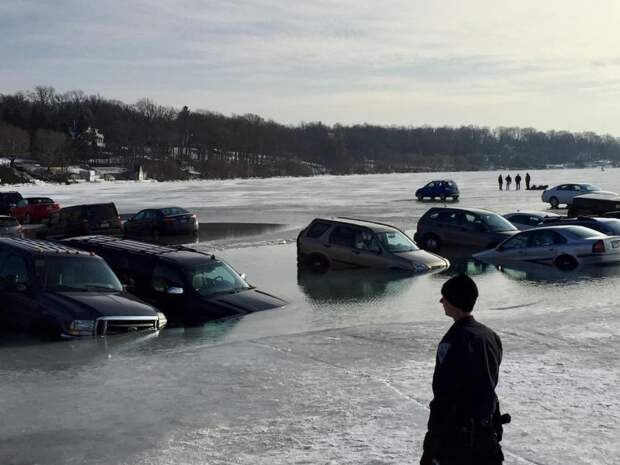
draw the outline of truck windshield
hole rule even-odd
[[[196,292],[200,295],[204,297],[217,294],[234,293],[252,288],[249,284],[243,280],[241,276],[225,263],[215,260],[211,260],[196,266],[185,270],[186,277]]]
[[[84,256],[75,257],[67,256],[46,256],[35,259],[35,274],[40,286],[46,290],[63,291],[122,291],[122,285],[116,276],[106,263],[98,257]]]
[[[392,253],[407,252],[418,250],[418,248],[415,243],[399,231],[388,231],[384,232],[379,232],[375,234],[385,249]]]

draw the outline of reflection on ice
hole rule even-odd
[[[392,271],[362,269],[331,271],[324,274],[318,274],[305,270],[299,269],[297,276],[298,284],[303,293],[312,300],[318,303],[325,302],[364,302],[371,301],[383,296],[395,296],[405,291],[411,284],[414,277],[407,273]]]

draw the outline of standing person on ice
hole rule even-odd
[[[438,347],[432,385],[434,397],[430,404],[430,412],[420,465],[500,465],[504,459],[500,444],[502,433],[502,424],[510,421],[509,415],[500,415],[499,402],[495,393],[502,356],[502,345],[499,337],[489,328],[474,320],[471,314],[478,296],[477,286],[471,278],[462,274],[447,280],[441,289],[442,297],[440,301],[443,305],[445,314],[453,319],[454,323],[442,339]]]
[[[501,191],[503,186],[503,178],[501,174],[498,177],[499,190]]]
[[[508,174],[505,179],[506,186],[506,190],[510,190],[510,186],[512,182],[512,178],[511,178],[510,174]]]
[[[519,173],[516,174],[515,180],[516,190],[520,190],[521,179],[522,179]]]

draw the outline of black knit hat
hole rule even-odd
[[[478,297],[478,290],[474,281],[468,276],[464,274],[460,274],[451,278],[442,285],[441,292],[442,296],[450,303],[456,307],[466,312],[471,312],[473,309]]]

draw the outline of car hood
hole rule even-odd
[[[153,316],[157,315],[156,310],[151,306],[124,292],[43,292],[40,304],[44,307],[61,308],[70,315],[72,319],[95,319],[101,317],[128,316]]]
[[[255,289],[250,289],[242,291],[228,294],[219,294],[203,298],[210,303],[215,304],[230,311],[233,314],[242,314],[277,308],[285,306],[287,302],[277,297],[262,291]]]
[[[442,268],[446,268],[450,266],[450,262],[446,259],[440,256],[424,250],[415,250],[415,251],[396,253],[394,255],[402,258],[412,263],[417,263],[427,265],[431,269]]]

